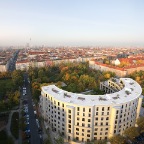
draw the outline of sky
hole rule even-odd
[[[144,0],[0,0],[0,46],[7,46],[11,45],[15,46],[22,45],[26,45],[26,43],[30,43],[32,45],[62,46],[96,46],[100,45],[107,46],[144,46]]]

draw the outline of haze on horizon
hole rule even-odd
[[[123,0],[119,1],[111,0],[88,0],[75,0],[71,1],[65,0],[52,0],[54,1],[46,0],[37,1],[33,0],[26,0],[22,1],[16,0],[5,0],[0,2],[0,46],[17,45],[24,45],[29,42],[31,37],[31,45],[42,45],[57,46],[61,45],[80,46],[104,45],[129,46],[144,46],[144,21],[143,17],[144,13],[144,0]]]

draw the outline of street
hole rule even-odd
[[[29,120],[29,125],[31,137],[30,138],[30,143],[33,144],[41,144],[42,142],[41,134],[38,134],[38,128],[36,124],[36,118],[35,118],[33,106],[32,101],[32,97],[30,89],[30,83],[29,85],[27,78],[28,80],[28,77],[25,73],[24,78],[24,84],[26,88],[26,96],[25,96],[27,100],[28,104],[28,108]]]

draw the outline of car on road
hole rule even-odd
[[[27,119],[24,123],[27,125],[29,125],[29,121]]]
[[[29,125],[26,125],[25,132],[26,133],[30,132],[30,128]]]
[[[42,129],[39,127],[38,129],[38,133],[41,134],[42,133]]]
[[[29,115],[27,114],[23,117],[29,118]]]

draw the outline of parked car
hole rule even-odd
[[[29,120],[26,120],[24,123],[28,125],[29,125]]]
[[[29,115],[27,114],[23,117],[29,118]]]

